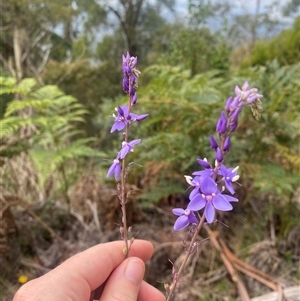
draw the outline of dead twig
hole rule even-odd
[[[221,258],[233,281],[236,285],[240,296],[242,300],[243,301],[250,301],[250,298],[245,286],[238,274],[231,261],[227,258],[220,245],[217,238],[218,234],[217,233],[212,231],[207,225],[204,225],[204,227],[208,233],[212,242],[213,245],[220,253]]]

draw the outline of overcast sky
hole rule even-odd
[[[288,0],[260,0],[260,5],[259,12],[261,13],[268,12],[272,18],[278,19],[282,19],[288,22],[288,19],[284,19],[281,14],[281,10],[282,6],[286,4]],[[235,13],[244,13],[242,14],[249,13],[254,14],[256,10],[257,0],[227,0],[234,8]],[[184,20],[187,16],[188,0],[176,0],[176,13],[178,17]],[[275,3],[276,2],[279,4],[271,10],[270,9],[271,4]],[[164,15],[168,14],[166,10],[163,14]],[[217,1],[220,2],[220,0]]]

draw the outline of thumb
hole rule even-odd
[[[112,273],[108,279],[100,299],[99,301],[137,301],[140,285],[144,276],[145,270],[145,266],[144,262],[140,259],[136,257],[131,257],[123,261]]]

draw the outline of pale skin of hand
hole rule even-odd
[[[144,281],[145,266],[144,262],[150,259],[153,253],[153,247],[151,243],[143,240],[135,240],[131,248],[129,258],[124,260],[124,255],[122,251],[124,243],[122,241],[118,241],[97,245],[83,252],[76,254],[48,273],[23,285],[17,292],[13,300],[14,301],[88,301],[92,292],[106,281],[105,285],[99,301],[164,301],[165,299],[162,293]]]

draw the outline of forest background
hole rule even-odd
[[[299,284],[300,233],[299,216],[300,205],[299,176],[300,159],[299,148],[300,29],[299,0],[265,2],[258,0],[252,3],[253,10],[241,1],[188,0],[184,12],[175,0],[152,1],[142,0],[59,0],[11,0],[1,2],[0,50],[1,86],[0,124],[1,218],[0,244],[1,266],[0,299],[10,300],[16,289],[25,282],[44,273],[75,253],[97,243],[119,238],[118,225],[121,221],[115,181],[105,177],[109,166],[119,148],[120,140],[118,134],[109,135],[112,122],[111,116],[117,104],[126,103],[122,88],[121,55],[129,51],[131,55],[138,57],[138,68],[142,73],[139,83],[138,112],[151,114],[147,120],[132,129],[131,136],[142,138],[142,145],[135,150],[134,161],[140,165],[130,169],[129,186],[132,192],[129,206],[129,224],[133,225],[138,237],[151,240],[157,248],[154,258],[148,269],[147,280],[163,290],[162,283],[170,279],[172,266],[168,260],[175,261],[183,251],[181,244],[184,234],[173,233],[172,226],[176,218],[171,213],[172,206],[185,206],[187,185],[183,176],[198,169],[195,159],[209,155],[208,135],[213,133],[218,116],[235,85],[241,86],[246,80],[261,93],[264,110],[260,122],[255,121],[250,111],[243,112],[237,133],[232,140],[233,148],[226,161],[229,166],[240,166],[241,177],[237,195],[240,200],[234,211],[217,217],[230,228],[217,223],[212,226],[239,257],[283,282],[287,286]],[[193,265],[194,281],[187,289],[187,300],[225,300],[226,296],[235,301],[239,294],[216,253],[208,251],[213,247],[206,241],[201,250],[201,258]],[[268,288],[258,284],[247,274],[243,280],[251,297],[267,292]],[[219,275],[218,281],[212,281],[213,275]],[[178,300],[186,300],[179,293]],[[201,285],[195,279],[202,279]]]

